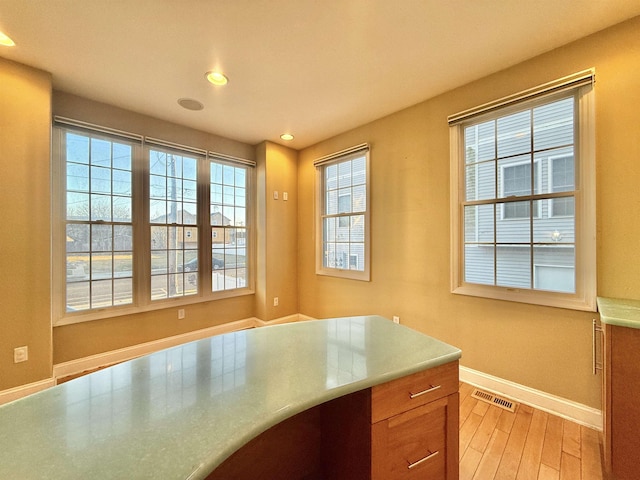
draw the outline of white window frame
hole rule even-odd
[[[338,152],[313,161],[316,168],[316,202],[315,206],[316,228],[316,274],[370,282],[370,201],[370,146],[365,143]],[[351,263],[351,253],[347,260],[347,268],[331,267],[324,265],[324,250],[323,243],[324,235],[325,201],[325,168],[330,165],[365,156],[365,166],[366,170],[365,187],[366,202],[364,211],[352,212],[363,216],[365,221],[364,232],[364,270],[356,270],[349,268]],[[338,213],[337,218],[348,218],[342,216]]]
[[[450,276],[452,293],[473,296],[586,311],[596,311],[596,240],[595,127],[594,69],[589,69],[459,113],[449,117],[450,133],[450,227],[451,253]],[[523,104],[541,99],[551,99],[553,95],[565,93],[573,90],[576,96],[577,122],[573,125],[578,138],[574,146],[574,159],[577,170],[575,192],[575,265],[576,293],[551,292],[539,290],[467,283],[464,279],[464,219],[463,204],[465,200],[464,167],[465,161],[463,123],[472,118],[476,121],[483,117],[492,118],[500,111],[501,116],[511,109],[522,108]]]
[[[77,120],[54,116],[52,160],[52,216],[53,220],[52,237],[52,324],[57,326],[169,308],[255,293],[255,241],[254,222],[255,162],[197,148],[176,144],[145,136],[104,127]],[[136,145],[132,154],[133,197],[132,201],[133,219],[133,303],[129,304],[67,312],[66,287],[67,280],[66,261],[66,159],[63,136],[69,131],[106,137],[114,141],[123,139]],[[199,269],[192,275],[198,275],[198,294],[151,300],[150,267],[149,179],[148,148],[166,148],[199,158],[197,178],[198,232],[198,247]],[[212,268],[211,261],[212,241],[211,234],[209,186],[210,177],[209,166],[212,161],[247,167],[247,196],[246,200],[247,216],[247,229],[246,250],[248,271],[246,286],[222,291],[212,291]]]

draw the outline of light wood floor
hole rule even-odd
[[[474,388],[467,384],[460,383],[460,480],[519,480],[523,479],[540,480],[602,480],[601,457],[601,433],[591,429],[521,404],[514,413],[471,397]]]

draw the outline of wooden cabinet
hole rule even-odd
[[[459,411],[458,378],[458,362],[454,362],[374,387],[371,394],[372,447],[371,452],[372,480],[402,480],[407,479],[452,480],[458,478],[458,433]]]
[[[638,454],[640,447],[640,329],[617,326],[606,324],[604,328],[604,360],[603,364],[604,372],[603,404],[604,424],[604,449],[605,465],[613,480],[634,480],[638,478]]]
[[[458,427],[459,421],[458,362],[455,361],[337,398],[292,417],[271,428],[237,451],[211,474],[207,480],[405,480],[458,480]]]

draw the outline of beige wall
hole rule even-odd
[[[600,295],[640,298],[640,123],[638,109],[640,101],[640,17],[561,48],[326,141],[300,152],[298,224],[300,313],[318,317],[376,313],[387,316],[400,315],[402,323],[462,348],[462,365],[600,409],[600,377],[591,375],[591,320],[596,314],[454,295],[449,291],[449,134],[446,116],[590,67],[596,67],[598,278]],[[362,142],[371,142],[372,252],[372,281],[367,283],[314,275],[313,207],[314,203],[314,159]]]
[[[258,167],[258,255],[258,279],[256,289],[256,316],[263,320],[271,320],[298,313],[297,268],[297,151],[269,142],[263,142],[257,147]],[[273,298],[278,296],[279,306],[274,306]],[[288,199],[284,200],[284,192],[288,193]],[[277,190],[279,199],[273,198]]]
[[[49,163],[50,151],[51,75],[0,58],[0,202],[0,331],[0,390],[49,378],[51,374],[50,277],[50,172]],[[29,346],[29,361],[14,365],[13,356],[14,347]]]

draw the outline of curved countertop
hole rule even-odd
[[[300,322],[240,331],[212,337],[154,353],[81,377],[0,407],[0,478],[41,479],[133,479],[138,478],[203,479],[235,451],[272,426],[300,412],[335,398],[419,371],[460,359],[459,349],[378,316],[363,316]]]
[[[640,329],[640,300],[621,299],[598,297],[597,300],[598,309],[600,313],[601,323],[609,325]]]

